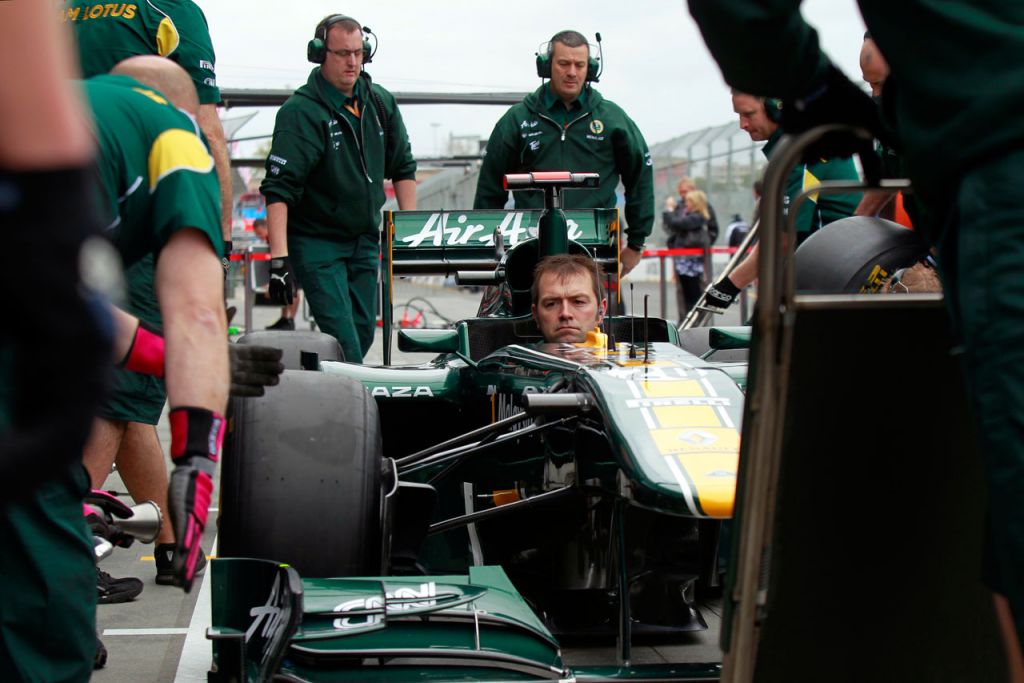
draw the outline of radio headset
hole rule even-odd
[[[326,45],[328,31],[333,25],[346,21],[351,21],[358,25],[363,35],[362,47],[363,57],[363,66],[371,62],[379,46],[379,40],[370,27],[363,25],[352,17],[342,14],[335,14],[327,17],[320,22],[315,29],[314,38],[307,43],[307,60],[316,64],[323,64],[326,59],[327,50]],[[372,87],[372,78],[363,70],[359,77],[366,79],[371,99],[376,111],[384,133],[385,154],[391,137],[390,130],[390,123],[382,102]],[[373,37],[374,41],[372,46],[369,40],[369,36]]]
[[[597,58],[590,56],[588,58],[588,67],[585,82],[599,82],[599,78],[603,73],[603,51],[601,34],[598,31],[595,35],[599,54]],[[554,47],[554,40],[547,42],[546,48],[541,52],[536,53],[536,68],[538,77],[545,79],[550,79],[552,71],[551,64],[552,55]]]
[[[341,14],[335,14],[327,17],[317,25],[314,36],[307,44],[307,60],[316,64],[322,64],[326,58],[326,49],[327,33],[332,26],[346,20],[357,24],[364,35],[362,44],[363,54],[363,64],[369,64],[376,52],[379,42],[376,36],[369,27],[364,26],[352,17]],[[375,43],[371,46],[368,36],[373,36]]]
[[[782,115],[783,103],[781,99],[769,97],[766,97],[763,102],[766,115],[769,120],[775,123],[781,123]]]

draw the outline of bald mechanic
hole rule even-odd
[[[138,373],[161,374],[166,366],[167,395],[170,403],[171,455],[174,466],[168,491],[169,511],[175,538],[172,566],[173,582],[189,591],[202,553],[200,542],[209,507],[213,477],[225,426],[223,415],[228,391],[228,360],[219,257],[222,246],[219,224],[219,195],[213,160],[200,138],[194,120],[172,105],[165,91],[185,100],[193,88],[186,72],[168,60],[157,57],[133,57],[115,67],[116,75],[99,76],[84,82],[85,93],[94,114],[100,148],[101,178],[106,194],[110,235],[128,268],[150,254],[156,257],[156,291],[164,324],[163,337],[145,323],[138,326],[122,365]]]
[[[1024,80],[1024,5],[997,0],[909,0],[900,3],[860,0],[859,5],[867,27],[892,69],[882,91],[882,113],[900,143],[915,192],[924,205],[927,221],[914,227],[937,248],[949,312],[962,344],[969,395],[988,483],[989,533],[983,576],[994,593],[1013,673],[1024,679],[1024,504],[1024,290],[1024,119],[1024,90],[1016,86]],[[794,134],[833,121],[865,127],[877,137],[885,137],[875,104],[828,60],[819,46],[817,33],[799,16],[799,0],[786,0],[769,4],[756,0],[690,0],[690,9],[730,85],[749,92],[772,93],[793,104],[784,109],[783,127]],[[873,152],[869,141],[830,140],[816,150],[838,155],[859,152],[864,159]]]
[[[116,458],[120,475],[135,501],[152,500],[166,513],[168,482],[164,453],[156,432],[166,398],[163,375],[146,375],[121,367],[115,374],[112,392],[100,410],[84,454],[84,461],[94,489],[102,488]],[[128,138],[115,135],[101,136],[100,162],[109,205],[121,209],[110,217],[110,225],[126,221],[133,224],[136,231],[143,234],[162,220],[179,220],[180,216],[168,212],[172,207],[141,201],[140,187],[131,192],[131,181],[120,176],[130,171],[116,167],[139,162],[149,143],[145,136],[135,139],[132,117],[127,120],[120,110],[106,111],[101,101],[93,107],[101,132],[111,125],[128,125]],[[175,110],[173,114],[162,112],[163,119],[182,126],[197,115],[199,107],[196,91],[190,79],[180,79],[184,72],[163,58],[129,60],[116,65],[114,73],[127,73],[159,92],[165,109]],[[157,331],[164,325],[154,286],[154,253],[147,243],[138,247],[139,254],[125,257],[128,276],[128,312],[144,321],[146,331]],[[141,593],[144,584],[134,577],[113,578],[99,570],[97,590],[101,604],[126,601]],[[155,543],[154,553],[157,584],[174,584],[173,554],[175,537],[172,525],[163,525]],[[202,174],[202,189],[218,191],[215,174]],[[201,209],[208,210],[209,204],[200,196],[194,200]],[[200,557],[197,571],[203,571],[206,558]],[[199,134],[194,123],[189,123],[192,133]],[[143,147],[130,148],[133,143]]]
[[[488,141],[480,172],[474,204],[475,209],[500,209],[505,206],[508,194],[503,185],[504,174],[539,171],[598,172],[602,178],[598,190],[566,192],[563,198],[564,208],[615,208],[616,190],[621,178],[625,191],[626,244],[621,253],[621,275],[625,276],[640,262],[644,244],[653,229],[654,209],[652,160],[643,136],[635,124],[619,106],[606,99],[589,84],[596,81],[599,74],[598,60],[592,57],[586,38],[577,31],[567,30],[555,34],[549,43],[547,52],[537,57],[537,75],[550,80],[505,113],[495,126]],[[543,208],[543,192],[515,193],[516,209]]]
[[[546,343],[585,343],[597,335],[607,307],[607,302],[595,262],[583,254],[547,256],[541,259],[535,268],[531,292],[533,317]]]
[[[157,55],[169,58],[186,70],[199,97],[199,108],[189,113],[197,119],[216,164],[220,197],[220,224],[226,252],[230,252],[232,199],[229,161],[223,129],[215,107],[221,99],[215,76],[215,56],[205,16],[193,0],[155,0],[139,3],[99,4],[83,0],[68,1],[61,17],[73,28],[78,44],[78,52],[85,78],[106,73],[125,58],[141,55]],[[95,431],[84,459],[94,487],[102,486],[114,458],[128,490],[136,500],[151,500],[165,509],[166,469],[155,429],[166,398],[162,379],[119,370],[114,375],[114,392],[99,412],[108,424],[120,425],[116,431],[101,428]],[[154,258],[148,255],[126,271],[129,299],[126,309],[156,329],[162,322],[154,290]],[[144,584],[133,578],[113,579],[101,571],[97,588],[102,602],[120,602],[140,593]],[[156,540],[156,580],[158,584],[172,584],[171,557],[173,530],[165,524]],[[106,454],[112,446],[116,455]]]
[[[769,160],[784,132],[781,126],[782,102],[778,99],[761,97],[734,90],[732,96],[733,108],[739,119],[740,128],[747,133],[753,142],[766,141],[761,151]],[[809,196],[798,209],[795,224],[798,245],[821,227],[837,220],[853,215],[862,197],[862,193],[831,193]],[[804,191],[818,185],[823,181],[859,181],[857,170],[851,156],[831,158],[819,158],[810,163],[795,166],[787,179],[786,196],[790,204]],[[732,273],[722,278],[708,289],[705,303],[708,307],[723,311],[738,300],[740,292],[757,278],[759,258],[759,246],[755,245],[748,257],[741,262]]]
[[[99,234],[101,227],[92,185],[94,145],[83,106],[69,82],[76,75],[70,35],[54,22],[52,5],[38,2],[0,2],[0,141],[0,220],[9,257],[0,273],[0,287],[7,292],[28,291],[37,296],[13,298],[15,324],[0,325],[0,475],[5,485],[0,501],[0,676],[5,681],[84,681],[91,675],[96,649],[95,616],[95,565],[90,534],[82,515],[82,499],[89,485],[81,463],[81,452],[102,387],[110,352],[109,326],[84,297],[79,265],[81,247],[88,236]]]
[[[400,210],[416,209],[416,167],[400,111],[392,94],[373,82],[364,68],[373,55],[361,25],[350,17],[336,13],[320,20],[307,47],[307,58],[318,66],[279,110],[261,192],[266,196],[269,244],[271,249],[270,296],[277,304],[291,305],[298,278],[318,327],[338,340],[348,362],[360,363],[372,344],[376,328],[381,209],[385,200],[384,179],[391,178]]]

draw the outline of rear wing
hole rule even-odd
[[[393,326],[393,280],[395,276],[424,275],[449,276],[461,271],[487,272],[496,270],[505,250],[527,240],[536,238],[543,209],[523,210],[419,211],[388,211],[384,213],[383,269],[382,295],[383,309],[384,363],[390,363],[391,333]],[[565,210],[568,239],[585,247],[605,268],[617,272],[620,224],[618,209]],[[496,244],[495,235],[501,235],[501,245]]]

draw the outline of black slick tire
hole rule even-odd
[[[284,371],[280,384],[259,398],[233,399],[222,465],[218,555],[222,557],[246,557],[272,560],[290,564],[304,577],[376,575],[382,572],[382,465],[379,421],[376,404],[358,380],[316,372]]]

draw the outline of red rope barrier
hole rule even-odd
[[[705,251],[701,248],[693,248],[671,249],[655,249],[645,250],[642,255],[645,258],[653,257],[678,256],[703,256]],[[736,247],[711,247],[710,252],[714,254],[733,254],[739,249]]]

